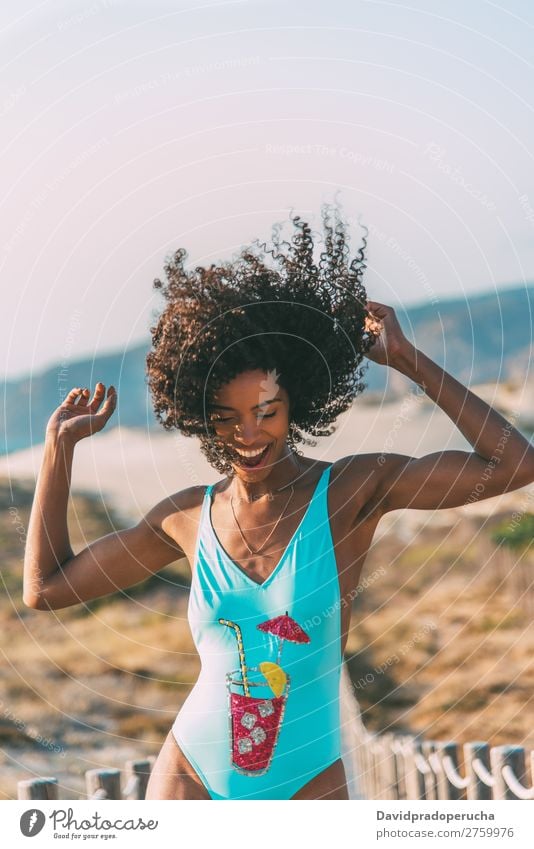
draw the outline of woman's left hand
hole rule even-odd
[[[367,354],[367,358],[379,364],[392,365],[397,356],[414,347],[404,335],[393,308],[375,301],[367,301],[366,306],[368,315],[365,319],[365,330],[376,336],[375,341]]]

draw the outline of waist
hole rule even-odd
[[[244,692],[243,681],[247,684],[250,695],[257,698],[272,698],[273,690],[266,676],[257,665],[247,664],[241,665],[236,658],[231,664],[220,664],[211,658],[202,662],[200,672],[194,687],[208,691],[213,695],[214,691],[225,694],[230,687],[233,692]],[[339,697],[339,687],[341,671],[341,663],[337,662],[337,658],[330,657],[330,663],[315,664],[310,659],[302,660],[298,663],[280,665],[292,694],[298,693],[311,702],[334,699]]]

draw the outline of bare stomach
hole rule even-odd
[[[159,800],[180,800],[211,799],[201,780],[176,742],[173,733],[170,731],[156,760],[147,786],[146,799]],[[348,800],[349,798],[343,761],[340,758],[305,784],[291,799],[313,799]]]

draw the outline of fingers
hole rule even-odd
[[[386,322],[389,308],[377,302],[371,301],[367,301],[367,314],[365,318],[365,329],[375,337],[379,337],[384,329]]]
[[[87,406],[90,393],[90,391],[88,388],[84,388],[80,396],[77,406],[79,407],[83,407]]]
[[[104,405],[115,406],[117,398],[117,394],[114,386],[111,385],[108,389],[107,397]]]
[[[105,421],[111,416],[116,406],[117,400],[117,394],[115,389],[113,386],[109,386],[107,394],[107,397],[99,413],[99,416],[103,417]]]
[[[377,305],[377,302],[372,301],[368,300],[365,305],[367,310],[370,314],[372,312],[376,309]]]
[[[100,410],[107,418],[113,410],[116,404],[117,394],[114,386],[110,385],[107,391],[107,398],[106,395],[105,385],[101,382],[97,382],[91,405],[92,412],[96,413],[104,400],[104,403]]]
[[[96,413],[105,398],[105,405],[109,402],[112,406],[116,404],[116,391],[114,387],[110,386],[106,395],[105,385],[101,382],[97,382],[93,396],[89,404],[90,389],[86,388],[76,387],[71,390],[66,397],[63,403],[64,406],[89,407],[90,412]]]
[[[101,382],[97,382],[93,396],[91,400],[90,406],[93,412],[97,411],[105,396],[105,385]]]
[[[65,399],[63,403],[68,404],[74,404],[77,398],[81,395],[82,391],[81,387],[76,387],[69,392]]]
[[[366,303],[366,307],[369,314],[377,316],[383,318],[387,314],[391,307],[376,301],[368,300]]]

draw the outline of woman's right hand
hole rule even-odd
[[[63,402],[54,412],[48,422],[46,431],[47,435],[66,436],[74,442],[78,441],[103,429],[115,409],[117,401],[117,394],[114,387],[110,386],[107,392],[107,398],[104,384],[97,382],[92,399],[89,403],[90,389],[75,388],[70,391]]]

